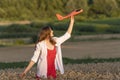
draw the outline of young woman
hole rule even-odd
[[[74,21],[74,16],[71,16],[71,18],[69,26],[67,31],[63,36],[59,37],[53,37],[53,31],[50,26],[47,26],[42,29],[39,36],[38,43],[36,45],[36,49],[35,49],[33,57],[32,56],[31,60],[26,68],[23,73],[20,74],[20,76],[21,78],[25,76],[27,72],[31,69],[33,65],[37,62],[37,72],[36,77],[37,75],[37,80],[40,80],[38,79],[42,77],[46,78],[53,77],[51,78],[56,78],[56,70],[59,70],[62,75],[64,72],[64,70],[62,60],[61,45],[63,42],[70,38],[73,27]]]

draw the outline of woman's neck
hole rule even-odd
[[[55,49],[54,48],[54,45],[52,44],[51,43],[49,39],[47,39],[45,40],[47,48],[51,50]]]
[[[49,39],[45,39],[46,44],[47,43],[50,43],[50,40]]]

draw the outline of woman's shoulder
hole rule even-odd
[[[36,44],[37,45],[43,45],[44,43],[44,41],[41,41]]]
[[[53,37],[54,41],[55,40],[59,37]]]
[[[53,37],[54,41],[55,39],[56,45],[57,47],[59,45],[59,41],[58,38],[60,37]]]
[[[53,37],[53,38],[57,43],[58,38],[59,37]]]

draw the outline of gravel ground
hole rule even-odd
[[[65,72],[62,76],[58,71],[57,74],[57,79],[55,80],[120,80],[120,62],[108,63],[104,62],[106,63],[98,63],[82,64],[72,64],[74,65],[70,64],[64,65],[65,71]],[[28,72],[28,73],[23,79],[19,78],[18,74],[19,75],[24,69],[10,69],[0,70],[0,80],[36,80],[35,77],[36,68],[35,67],[31,69],[32,70]],[[46,79],[41,79],[44,80],[48,80]]]

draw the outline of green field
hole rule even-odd
[[[0,39],[4,39],[5,37],[5,39],[14,38],[31,38],[32,42],[32,43],[36,41],[38,32],[39,32],[41,27],[48,25],[53,27],[54,32],[55,36],[59,36],[65,33],[65,31],[66,31],[69,24],[69,21],[65,20],[66,21],[60,21],[44,22],[38,22],[40,21],[34,22],[36,21],[29,23],[31,24],[18,24],[4,25],[0,26]],[[108,19],[103,19],[95,20],[85,21],[81,21],[81,22],[76,20],[75,25],[74,23],[73,35],[75,36],[86,35],[90,35],[105,34],[120,34],[120,28],[119,24],[120,26],[119,20],[120,22],[120,18],[110,18]]]

